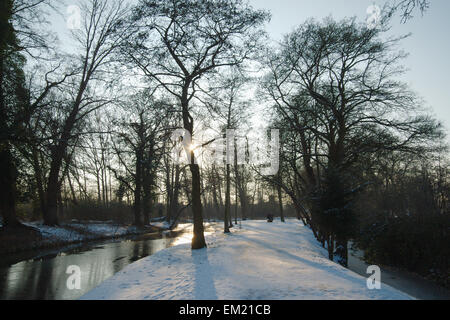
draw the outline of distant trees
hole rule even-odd
[[[225,184],[226,188],[225,193],[224,230],[225,234],[229,232],[229,227],[232,226],[231,220],[231,167],[234,166],[234,175],[236,190],[240,195],[241,199],[241,206],[245,211],[245,203],[246,199],[245,190],[243,186],[243,178],[240,173],[238,167],[244,159],[238,159],[237,147],[240,148],[239,155],[245,146],[237,145],[237,129],[242,127],[245,123],[248,116],[248,102],[243,101],[242,97],[245,92],[245,85],[251,82],[238,70],[232,70],[228,73],[224,73],[223,79],[218,80],[215,88],[211,90],[210,97],[207,102],[207,106],[214,117],[224,138],[219,140],[226,143],[226,149],[225,163],[220,163],[217,165],[225,165]]]
[[[142,92],[132,97],[128,100],[124,101],[123,113],[130,118],[121,120],[116,124],[117,127],[113,136],[113,143],[115,152],[118,160],[121,166],[124,170],[122,173],[117,170],[112,168],[116,178],[134,194],[134,224],[137,226],[148,225],[150,221],[151,211],[153,207],[156,196],[158,166],[161,162],[166,152],[165,145],[170,138],[171,133],[170,129],[172,125],[171,120],[173,113],[172,107],[165,102],[156,100],[151,96],[147,96]]]
[[[175,225],[179,212],[182,184],[182,174],[185,172],[184,167],[174,160],[171,154],[176,147],[178,141],[167,140],[164,147],[165,151],[162,160],[162,170],[161,168],[162,181],[164,181],[164,186],[166,210],[166,219],[171,225]],[[177,150],[177,157],[181,159],[182,150]],[[174,127],[178,127],[176,119],[173,126]]]

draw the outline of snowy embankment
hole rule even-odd
[[[85,241],[106,238],[110,238],[126,236],[126,235],[138,233],[138,229],[133,226],[127,226],[110,223],[94,222],[84,223],[72,222],[63,224],[57,227],[46,226],[41,223],[26,223],[26,225],[33,227],[39,230],[42,236],[42,241],[50,243],[73,242]]]
[[[161,251],[153,255],[133,263],[82,297],[82,299],[139,299],[248,300],[306,299],[412,299],[408,295],[383,284],[380,290],[369,290],[366,285],[366,279],[347,269],[327,259],[327,252],[315,240],[310,230],[295,220],[290,220],[284,224],[278,221],[271,223],[263,221],[247,221],[242,223],[242,230],[235,227],[232,234],[227,235],[223,234],[218,224],[213,232],[207,235],[208,248],[200,250],[191,251],[188,237],[184,243]]]
[[[130,235],[136,235],[145,233],[158,232],[160,228],[153,226],[149,226],[140,228],[133,226],[121,225],[110,222],[87,221],[83,222],[73,221],[69,223],[62,223],[61,225],[53,227],[44,225],[40,222],[35,222],[23,223],[27,226],[34,229],[24,230],[25,234],[19,233],[15,233],[3,234],[1,239],[0,254],[15,253],[25,251],[41,249],[58,247],[98,240],[112,239],[124,237]]]

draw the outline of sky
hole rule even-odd
[[[450,0],[431,0],[431,6],[423,17],[418,11],[412,20],[405,24],[401,23],[399,17],[392,22],[391,34],[400,35],[411,33],[411,37],[402,41],[402,47],[409,55],[404,64],[409,70],[404,79],[416,93],[424,99],[426,106],[435,117],[443,123],[446,128],[450,133],[450,82],[449,78],[450,64],[449,56],[450,50],[450,38],[448,34],[450,30]],[[254,8],[270,10],[272,18],[266,29],[273,41],[280,41],[283,36],[308,19],[313,17],[318,21],[330,15],[336,19],[355,16],[362,21],[366,21],[368,7],[374,4],[383,7],[385,0],[374,1],[370,0],[248,0]],[[54,15],[50,19],[54,29],[58,31],[62,46],[69,48],[73,42],[69,41],[65,18]],[[77,5],[77,0],[66,0],[67,5]]]
[[[445,125],[446,129],[450,129],[450,46],[450,0],[431,0],[431,6],[423,16],[417,11],[414,18],[405,24],[401,23],[399,18],[395,19],[392,24],[391,34],[400,35],[411,33],[411,37],[402,42],[402,49],[409,54],[408,58],[403,62],[409,70],[403,80],[407,82],[414,91],[425,100],[426,106],[430,108],[430,112]],[[320,20],[331,15],[336,19],[355,16],[362,21],[367,21],[367,8],[374,4],[382,7],[386,1],[354,0],[249,0],[254,8],[269,10],[272,14],[272,18],[266,29],[269,34],[274,41],[282,40],[283,35],[290,32],[296,27],[311,17]]]

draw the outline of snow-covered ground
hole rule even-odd
[[[182,238],[179,245],[160,251],[153,255],[133,263],[82,297],[82,299],[141,299],[248,300],[307,299],[412,299],[408,295],[383,284],[380,290],[368,290],[365,278],[327,259],[327,252],[317,242],[309,229],[295,220],[289,220],[284,224],[279,221],[270,224],[264,221],[242,221],[242,229],[235,227],[232,234],[226,235],[221,231],[222,224],[217,224],[207,229],[207,238],[208,248],[194,251],[190,250],[190,236]]]
[[[88,223],[81,223],[74,221],[74,222],[61,224],[61,226],[55,227],[46,226],[39,222],[24,223],[27,225],[35,228],[40,231],[42,238],[41,245],[50,244],[71,243],[106,238],[120,237],[132,234],[138,233],[139,231],[136,227],[132,226],[119,225],[105,222],[98,222],[92,221]]]
[[[152,222],[151,224],[156,227],[164,229],[169,229],[171,224],[166,221],[160,221],[158,222]]]

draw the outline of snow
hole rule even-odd
[[[60,242],[81,241],[84,239],[84,235],[76,231],[76,230],[59,227],[53,227],[44,225],[40,223],[24,223],[24,224],[35,228],[39,230],[42,236],[42,240],[45,242],[55,242],[59,241]]]
[[[40,231],[42,238],[41,245],[50,244],[73,243],[91,240],[115,237],[120,237],[132,234],[135,234],[139,232],[136,227],[133,226],[119,225],[111,223],[90,221],[89,223],[81,223],[74,221],[70,223],[65,223],[60,226],[56,227],[47,226],[40,222],[34,222],[26,223],[24,224],[35,228]]]
[[[160,221],[158,222],[151,222],[151,225],[159,228],[165,229],[169,229],[171,224],[166,221]]]
[[[189,236],[179,239],[180,244],[160,251],[153,255],[133,263],[86,294],[80,299],[89,300],[111,299],[115,300],[140,299],[220,300],[342,299],[412,299],[412,297],[393,288],[383,284],[380,290],[368,290],[365,278],[327,259],[327,252],[315,240],[311,231],[296,220],[288,220],[287,223],[258,221],[244,221],[240,230],[236,225],[232,234],[226,235],[222,232],[222,225],[218,223],[208,226],[206,236],[208,248],[191,251]]]
[[[71,223],[70,226],[78,229],[90,234],[94,236],[114,237],[123,236],[132,233],[138,232],[137,228],[133,226],[128,226],[109,224],[97,223],[87,224],[83,224]]]

